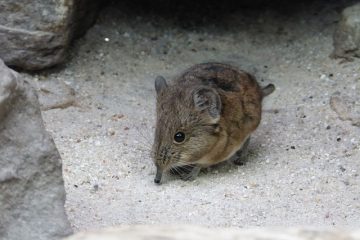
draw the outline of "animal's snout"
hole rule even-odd
[[[155,178],[154,181],[156,184],[160,184],[161,180],[162,179]]]
[[[162,175],[162,171],[158,166],[157,169],[156,175],[154,181],[156,184],[161,184]]]

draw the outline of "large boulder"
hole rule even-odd
[[[259,229],[261,228],[253,229],[216,228],[210,228],[191,226],[160,226],[152,225],[150,226],[128,226],[116,227],[90,232],[78,233],[66,239],[67,240],[142,240],[146,239],[157,240],[219,240],[236,240],[234,239],[243,240],[297,240],[343,240],[347,239],[356,240],[360,240],[360,232],[349,232],[301,229]]]
[[[0,239],[9,240],[49,240],[62,238],[72,233],[71,227],[66,215],[64,207],[65,199],[65,192],[62,174],[62,165],[60,156],[51,137],[45,130],[36,93],[29,83],[21,79],[20,75],[6,67],[1,59],[0,62],[0,187]]]
[[[334,45],[333,57],[338,57],[351,59],[349,58],[354,57],[360,57],[360,3],[355,4],[355,5],[348,7],[344,9],[341,15],[341,19],[335,31],[333,39]]]
[[[15,1],[11,0],[2,0],[0,4],[0,56],[8,66],[14,66],[29,70],[36,70],[52,66],[60,63],[64,61],[66,55],[66,51],[73,37],[78,37],[85,32],[87,28],[91,26],[95,20],[98,12],[101,0],[70,0],[66,1],[58,0],[19,0]]]

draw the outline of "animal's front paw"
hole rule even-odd
[[[186,173],[188,174],[180,174],[180,178],[185,181],[191,181],[195,180],[197,176],[194,175],[190,173]]]
[[[185,181],[191,181],[195,180],[199,173],[201,169],[200,167],[194,166],[190,172],[186,173],[184,173],[180,174],[180,178]]]
[[[242,166],[245,165],[246,159],[240,157],[233,160],[233,162],[234,164],[238,166]]]

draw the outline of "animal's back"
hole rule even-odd
[[[249,87],[260,92],[262,92],[256,81],[250,74],[243,71],[234,66],[227,64],[212,62],[210,63],[204,63],[195,65],[182,74],[175,80],[174,84],[195,85],[203,85],[213,87],[226,92],[239,92],[242,90],[248,90]]]
[[[223,117],[228,121],[243,119],[244,127],[256,128],[261,118],[261,103],[263,94],[261,88],[253,76],[248,73],[243,71],[232,65],[220,63],[204,63],[198,64],[190,68],[176,79],[173,83],[181,85],[199,85],[208,86],[216,89],[220,96],[222,101],[223,113]]]

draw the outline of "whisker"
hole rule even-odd
[[[137,132],[139,138],[135,139],[138,141],[142,144],[150,149],[151,149],[153,144],[153,140],[149,138],[153,136],[153,132],[151,132],[151,133],[142,131],[144,129],[137,125],[136,126],[133,122],[129,122],[126,124],[130,125],[131,128]],[[146,123],[139,123],[142,125],[146,125]]]
[[[182,171],[177,167],[175,167],[173,168],[170,169],[174,171],[179,175],[181,175]]]
[[[152,145],[152,140],[150,140],[147,136],[143,135],[145,134],[141,132],[139,127],[135,127],[134,129],[136,129],[136,130],[145,141],[150,145]]]

